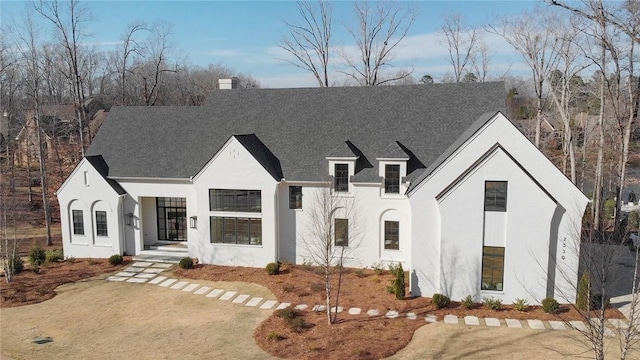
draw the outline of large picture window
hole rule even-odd
[[[337,192],[348,192],[349,188],[349,177],[348,164],[335,164],[335,170],[334,179],[335,177],[334,190]]]
[[[344,219],[336,218],[334,224],[334,232],[335,246],[341,246],[348,247],[348,219]]]
[[[300,186],[290,186],[289,189],[289,208],[292,209],[302,209],[302,187]]]
[[[211,235],[210,242],[213,243],[239,244],[250,245],[262,245],[262,235],[261,218],[246,218],[222,217],[210,216]]]
[[[400,189],[399,185],[400,183],[400,165],[391,165],[387,164],[389,165],[385,165],[385,176],[384,180],[385,186],[385,193],[389,193],[398,194]]]
[[[504,261],[505,247],[499,247],[483,246],[482,271],[482,279],[481,290],[488,290],[503,291],[504,267]]]
[[[385,221],[384,224],[385,228],[384,232],[385,236],[384,243],[384,250],[399,250],[399,221]]]
[[[210,211],[243,212],[261,212],[261,190],[244,190],[222,189],[209,189],[210,203]]]
[[[84,235],[84,228],[83,211],[81,210],[72,210],[73,232],[74,235]]]
[[[95,211],[96,225],[96,235],[99,236],[104,236],[104,237],[108,236],[107,219],[107,215],[106,211]]]
[[[485,192],[484,211],[495,211],[504,212],[506,211],[507,197],[507,181],[485,181]]]

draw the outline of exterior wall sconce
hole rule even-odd
[[[190,217],[190,228],[195,229],[197,228],[197,216],[194,216]]]
[[[125,216],[125,224],[129,226],[131,226],[133,225],[133,221],[134,217],[133,213],[127,213]]]

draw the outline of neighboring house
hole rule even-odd
[[[65,256],[107,257],[113,254],[143,255],[153,244],[179,242],[188,246],[188,254],[206,264],[259,267],[275,261],[304,262],[310,259],[305,241],[310,235],[310,217],[317,195],[330,186],[334,194],[357,205],[357,212],[348,215],[339,210],[333,215],[336,228],[348,231],[334,241],[353,247],[346,266],[370,266],[375,263],[401,262],[411,274],[411,294],[426,296],[441,292],[456,300],[468,296],[501,298],[506,304],[519,297],[534,303],[551,294],[561,301],[573,301],[577,276],[580,223],[588,199],[504,117],[505,91],[502,82],[403,86],[294,89],[242,89],[213,91],[205,105],[198,107],[113,107],[87,154],[58,191]],[[355,244],[356,216],[361,239]]]

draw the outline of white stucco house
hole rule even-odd
[[[422,297],[442,292],[456,301],[467,296],[501,298],[506,304],[523,297],[533,304],[550,295],[562,302],[574,301],[578,267],[578,249],[581,219],[588,199],[503,116],[506,94],[503,83],[475,83],[401,86],[295,89],[236,89],[222,84],[201,107],[114,107],[95,138],[88,153],[58,191],[65,256],[105,258],[114,254],[143,255],[159,243],[181,243],[189,255],[206,264],[259,267],[275,261],[302,263],[309,260],[305,240],[309,237],[311,216],[317,194],[329,188],[333,195],[357,203],[357,212],[336,211],[333,215],[336,229],[346,230],[334,239],[337,245],[351,247],[347,265],[355,267],[399,261],[411,274],[411,293]],[[358,247],[354,246],[355,222],[358,218]]]

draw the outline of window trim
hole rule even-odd
[[[400,251],[400,222],[393,220],[384,220],[384,227],[383,246],[384,250],[396,251]],[[389,240],[391,245],[395,241],[392,239],[388,239],[389,230],[391,230],[391,235],[396,237],[395,242],[397,245],[397,247],[387,247],[387,240]],[[395,230],[395,234],[393,234],[393,229],[389,229],[388,226],[393,224],[396,226]]]
[[[95,210],[96,233],[96,236],[103,237],[108,237],[108,228],[107,211],[101,210]],[[100,214],[100,219],[99,217]]]
[[[158,240],[169,241],[188,241],[188,235],[187,204],[185,197],[156,197],[156,213],[157,225],[156,227]],[[181,228],[170,228],[168,220],[165,216],[167,209],[174,211],[174,214],[178,214],[180,210],[184,210],[184,217],[180,217],[176,216],[175,219],[177,220],[181,218],[183,227]],[[171,232],[175,232],[177,238],[173,239],[169,235]],[[179,224],[178,221],[174,221],[174,224]],[[162,208],[163,214],[160,213]]]
[[[83,210],[73,209],[72,210],[72,217],[71,221],[72,225],[73,235],[81,236],[85,236],[84,225],[84,219]],[[79,219],[76,219],[76,215],[79,215]],[[80,221],[75,221],[78,220]]]
[[[508,181],[501,181],[487,180],[485,181],[484,198],[484,211],[505,212],[507,211],[508,189]],[[503,189],[497,187],[493,188],[492,185],[498,185],[503,186]],[[504,199],[501,199],[500,197],[502,190],[504,195]],[[495,193],[490,193],[491,189],[495,191]]]
[[[302,186],[294,186],[290,185],[289,188],[289,209],[302,209]]]
[[[481,291],[495,291],[502,292],[504,291],[505,259],[505,247],[495,246],[483,246],[482,255],[481,275],[480,284]],[[486,257],[501,258],[502,269],[494,269],[493,266],[490,270],[492,273],[485,276],[485,265],[487,260]],[[502,254],[487,254],[487,250],[501,250]],[[492,281],[488,282],[484,282],[485,278],[486,277],[490,277]],[[498,272],[500,274],[498,282],[497,277],[495,276],[494,272]],[[485,283],[489,284],[485,287]],[[491,284],[495,284],[492,287]],[[497,286],[500,284],[502,286]]]
[[[209,211],[214,212],[229,212],[252,213],[262,213],[262,207],[261,190],[249,189],[218,189],[209,189]],[[228,207],[227,202],[229,202]]]
[[[349,223],[348,219],[342,218],[334,218],[334,246],[349,247]],[[339,222],[344,224],[339,226],[338,224]],[[339,244],[338,239],[342,239]]]
[[[334,163],[334,192],[345,193],[349,192],[349,163]],[[340,172],[338,167],[341,167]]]

